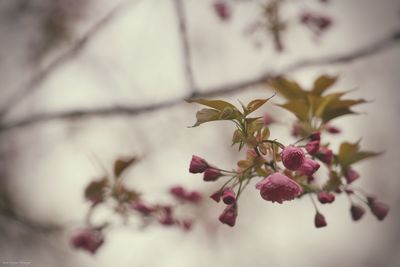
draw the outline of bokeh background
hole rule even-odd
[[[232,1],[233,15],[228,22],[221,21],[212,9],[213,1],[183,0],[192,70],[197,94],[212,94],[216,98],[247,101],[259,97],[270,97],[274,90],[262,85],[252,86],[225,93],[219,90],[258,77],[264,73],[284,73],[308,88],[319,74],[339,75],[340,79],[333,90],[359,89],[348,95],[355,98],[365,98],[372,101],[355,109],[362,115],[340,118],[334,124],[344,132],[330,141],[335,148],[342,140],[355,141],[362,138],[362,146],[367,149],[385,152],[382,156],[356,165],[362,178],[357,181],[358,185],[375,194],[392,207],[386,221],[378,222],[370,213],[358,223],[351,222],[348,199],[339,196],[334,204],[321,207],[328,221],[328,227],[316,230],[313,225],[314,209],[307,198],[279,205],[264,202],[250,186],[241,199],[238,222],[233,229],[220,224],[217,218],[223,207],[207,200],[195,211],[198,217],[196,226],[189,232],[155,226],[143,230],[138,227],[116,227],[107,232],[106,242],[94,256],[72,249],[69,244],[69,234],[82,225],[89,204],[83,199],[83,190],[88,183],[102,174],[100,163],[110,169],[113,161],[120,156],[139,155],[143,160],[129,171],[127,182],[132,187],[143,192],[149,200],[168,201],[167,188],[176,183],[209,194],[216,186],[202,183],[200,176],[187,173],[191,154],[196,154],[221,167],[231,168],[240,155],[229,143],[233,126],[228,123],[206,124],[194,129],[186,127],[193,124],[198,107],[182,101],[193,93],[187,79],[181,34],[174,0],[136,0],[126,1],[86,0],[0,0],[0,193],[1,199],[0,222],[0,263],[7,266],[9,261],[20,262],[14,265],[45,266],[194,266],[400,266],[399,154],[398,146],[400,105],[400,74],[400,3],[395,0],[332,0],[327,4],[309,0],[290,1],[282,11],[282,16],[291,22],[283,37],[285,48],[282,53],[276,53],[270,36],[263,32],[251,37],[244,34],[244,29],[260,15],[260,1]],[[319,11],[332,17],[335,24],[318,39],[298,23],[298,14],[303,10]],[[269,112],[280,122],[271,127],[272,137],[291,142],[289,127],[294,120],[293,116],[273,105],[283,100],[277,95],[260,112]],[[286,70],[300,61],[300,66]],[[132,110],[126,113],[122,107],[127,107]]]

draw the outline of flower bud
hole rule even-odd
[[[193,191],[189,193],[186,196],[186,200],[194,203],[197,203],[201,201],[202,197],[201,193],[197,191]]]
[[[350,209],[351,215],[353,220],[356,221],[360,220],[363,216],[365,212],[365,210],[362,206],[354,204],[353,204]]]
[[[310,155],[314,155],[319,151],[320,145],[320,141],[318,140],[314,140],[316,141],[310,141],[310,142],[306,144],[306,150]]]
[[[297,170],[304,175],[308,176],[312,176],[320,167],[320,164],[312,159],[306,158],[304,162],[300,168]]]
[[[221,172],[217,169],[210,167],[212,168],[207,168],[204,173],[203,178],[204,181],[215,181],[220,177],[222,176]]]
[[[320,141],[320,133],[321,132],[317,131],[309,135],[309,139],[312,141]]]
[[[383,220],[387,215],[390,209],[390,207],[386,204],[382,202],[375,200],[371,202],[370,201],[369,205],[371,212],[375,215],[378,220]]]
[[[323,162],[329,165],[332,163],[333,159],[333,154],[332,150],[326,147],[320,147],[317,157]]]
[[[268,126],[276,121],[275,120],[270,114],[267,113],[266,112],[262,118],[264,125]]]
[[[181,186],[174,186],[170,188],[170,191],[171,195],[172,195],[178,199],[182,199],[181,200],[185,198],[187,193],[186,194],[186,190]]]
[[[223,191],[222,195],[222,199],[224,203],[228,205],[232,204],[236,202],[236,197],[235,192],[231,189],[227,189]]]
[[[143,202],[139,200],[140,201],[136,201],[131,204],[131,208],[137,211],[143,215],[148,215],[155,210],[153,208],[149,206]]]
[[[219,201],[220,203],[222,193],[220,192],[222,191],[217,191],[215,192],[209,197],[218,203]]]
[[[191,229],[193,225],[193,220],[190,220],[189,219],[181,221],[180,225],[184,231],[188,231],[191,230]]]
[[[318,196],[318,199],[320,203],[324,204],[328,203],[332,203],[335,199],[335,195],[332,194],[327,192],[319,192],[317,196]]]
[[[221,20],[226,21],[230,19],[231,15],[231,11],[230,7],[225,1],[219,0],[215,2],[213,6],[216,13]]]
[[[317,212],[314,219],[314,223],[316,228],[319,228],[327,226],[327,224],[325,218],[321,213]]]
[[[283,149],[283,150],[281,154],[283,165],[288,169],[293,171],[296,170],[301,167],[302,164],[304,163],[305,157],[303,150],[301,148],[297,147],[291,145]]]
[[[234,204],[227,206],[219,217],[219,221],[224,224],[226,224],[232,227],[234,226],[236,221],[237,215],[237,206]]]
[[[300,195],[303,191],[302,187],[298,183],[284,175],[277,172],[272,174],[265,178],[261,181],[256,184],[256,189],[259,189],[262,198],[268,201],[277,202],[281,204],[283,201],[287,201],[292,200]]]
[[[349,184],[353,182],[360,177],[358,173],[359,172],[357,172],[353,169],[351,167],[347,167],[349,168],[346,168],[344,175],[347,182]]]
[[[326,127],[326,131],[329,133],[333,134],[337,134],[341,133],[341,130],[338,128],[334,126],[329,125]]]
[[[293,137],[297,137],[301,136],[302,130],[302,128],[300,124],[298,123],[294,123],[296,124],[293,124],[291,132],[291,134]]]
[[[97,250],[104,242],[104,237],[100,231],[92,229],[84,229],[76,234],[76,235],[72,236],[71,240],[71,244],[73,247],[82,249],[94,254]]]
[[[193,155],[190,163],[189,172],[194,173],[202,173],[209,167],[208,164],[203,158]]]

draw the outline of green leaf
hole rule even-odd
[[[219,110],[205,108],[200,110],[196,113],[196,117],[197,121],[192,127],[194,127],[198,126],[203,123],[211,121],[219,120],[219,119],[221,112],[222,111],[217,111]]]
[[[198,99],[188,99],[190,100],[185,100],[189,103],[196,103],[204,105],[220,111],[222,111],[226,108],[230,108],[235,109],[237,108],[233,105],[225,101],[221,100],[216,100]]]
[[[288,102],[284,104],[280,105],[277,105],[291,112],[301,121],[308,121],[309,117],[309,107],[304,99],[294,99],[296,100],[291,100]]]
[[[103,201],[104,199],[104,191],[108,186],[108,181],[107,177],[103,177],[102,179],[89,183],[84,192],[85,198],[90,201],[94,203],[98,203]]]
[[[337,79],[337,77],[330,76],[326,75],[322,75],[315,80],[313,88],[311,92],[316,95],[320,96],[321,95],[335,83]]]
[[[332,171],[331,171],[329,175],[329,179],[323,187],[324,190],[330,192],[328,191],[332,191],[338,188],[342,183],[340,177],[336,172]]]
[[[137,162],[139,160],[135,157],[129,157],[131,158],[117,159],[114,163],[114,174],[115,178],[119,178],[123,171],[129,167],[133,164]]]
[[[285,77],[279,76],[270,81],[269,84],[270,86],[284,97],[289,100],[303,98],[305,98],[307,92],[302,89],[296,82],[288,80]]]
[[[337,159],[338,163],[344,168],[345,168],[355,163],[367,158],[378,156],[383,153],[368,151],[360,151],[359,141],[355,143],[351,143],[345,142],[340,145],[339,152]]]

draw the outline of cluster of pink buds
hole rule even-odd
[[[134,217],[140,220],[144,226],[154,223],[164,226],[175,226],[185,231],[190,230],[194,222],[193,218],[177,216],[176,210],[187,204],[192,205],[193,209],[201,202],[202,196],[200,192],[193,190],[189,190],[179,185],[174,186],[169,189],[174,201],[171,203],[147,203],[138,192],[127,187],[123,182],[123,172],[137,160],[134,158],[116,160],[114,164],[114,177],[104,177],[100,180],[92,181],[86,188],[85,193],[85,197],[91,204],[86,217],[86,228],[71,237],[71,245],[75,248],[82,249],[94,254],[104,242],[103,230],[112,224],[107,221],[99,225],[94,224],[91,219],[95,211],[100,206],[111,207],[123,220],[125,225],[131,222],[128,219]],[[199,172],[203,171],[202,169],[201,162],[197,162],[191,171]],[[109,205],[102,205],[107,203]]]
[[[314,107],[310,106],[310,116],[306,118],[302,111],[293,110],[292,106],[287,107],[299,118],[292,133],[301,139],[292,144],[285,145],[275,139],[269,140],[270,131],[268,127],[276,121],[268,114],[261,117],[250,118],[247,116],[270,99],[256,99],[245,105],[241,103],[242,111],[230,103],[220,100],[209,100],[201,99],[192,101],[213,108],[200,110],[197,115],[197,121],[194,127],[209,121],[222,120],[231,120],[237,126],[232,137],[232,144],[239,144],[239,151],[246,145],[245,159],[239,160],[236,167],[231,170],[227,170],[211,165],[204,159],[198,156],[192,156],[189,168],[189,172],[203,174],[203,180],[207,182],[216,181],[223,183],[210,197],[213,201],[222,202],[226,205],[219,218],[220,222],[232,227],[236,224],[240,197],[252,179],[259,179],[255,186],[263,200],[273,203],[281,203],[308,195],[315,209],[314,225],[318,228],[327,226],[327,221],[323,213],[319,210],[318,205],[328,205],[334,203],[338,195],[344,193],[350,201],[350,208],[351,218],[356,221],[362,218],[365,210],[354,198],[367,204],[371,211],[379,220],[383,220],[389,212],[389,206],[371,197],[352,185],[360,176],[353,168],[353,164],[365,158],[379,155],[379,153],[367,151],[359,151],[359,144],[345,142],[340,145],[338,153],[334,153],[329,144],[322,141],[322,133],[339,134],[341,130],[327,123],[332,115],[337,116],[343,113],[342,109],[335,113],[327,113],[312,117],[312,112]],[[336,80],[327,76],[322,76],[315,83],[313,91],[301,91],[302,96],[308,94],[315,98],[320,86],[327,86]],[[328,179],[322,185],[317,181],[324,171]],[[293,83],[281,79],[276,83],[278,87],[287,84],[292,85]],[[339,107],[354,102],[336,100]],[[289,89],[283,86],[282,92],[287,93]],[[184,194],[179,189],[178,194]],[[296,91],[292,94],[300,94]]]

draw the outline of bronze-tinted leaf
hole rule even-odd
[[[235,143],[239,143],[243,141],[243,136],[242,132],[238,129],[237,128],[234,132],[232,139],[232,145],[237,144]]]
[[[104,176],[102,179],[89,183],[84,192],[85,198],[90,201],[94,203],[98,203],[103,201],[104,199],[104,191],[108,186],[108,179]]]
[[[221,100],[216,100],[198,99],[188,99],[190,100],[185,100],[189,103],[196,103],[204,105],[220,111],[222,111],[226,108],[230,108],[235,109],[237,108],[233,105],[225,101]]]
[[[305,98],[307,92],[302,89],[296,82],[288,80],[284,77],[280,76],[271,80],[269,83],[270,86],[285,98],[290,100],[295,99]]]
[[[256,99],[248,103],[247,107],[246,108],[247,111],[244,113],[247,115],[251,113],[259,108],[263,105],[274,96],[274,95],[269,98],[265,99]]]
[[[192,127],[195,127],[200,125],[201,124],[206,122],[218,120],[220,116],[221,111],[217,111],[219,110],[205,108],[200,110],[196,113],[196,117],[197,121]]]
[[[296,100],[291,100],[288,102],[279,106],[291,112],[301,121],[308,121],[309,117],[309,107],[304,99],[294,99]]]
[[[344,168],[350,165],[370,157],[374,157],[380,155],[381,153],[369,151],[360,151],[359,142],[359,141],[355,143],[351,143],[345,142],[340,145],[339,152],[337,159],[338,163]]]
[[[312,93],[319,96],[321,95],[335,83],[337,79],[337,77],[330,76],[326,75],[322,75],[316,79],[313,86]]]
[[[114,174],[115,178],[119,178],[123,171],[130,166],[138,161],[139,160],[135,157],[128,157],[130,158],[125,158],[117,159],[114,163]]]

